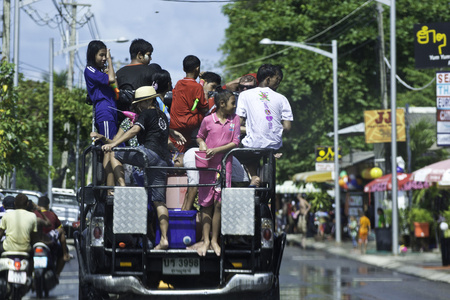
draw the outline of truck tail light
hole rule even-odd
[[[15,259],[14,264],[15,270],[19,271],[21,268],[21,263],[20,259],[16,258],[18,259]]]
[[[273,236],[273,222],[271,219],[267,218],[262,218],[261,223],[261,247],[264,248],[273,248],[274,241]]]

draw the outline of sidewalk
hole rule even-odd
[[[395,256],[392,252],[380,251],[376,251],[376,246],[375,241],[369,241],[366,255],[361,255],[359,251],[354,249],[351,241],[344,241],[339,244],[332,240],[317,241],[313,238],[306,238],[306,247],[325,251],[329,253],[345,257],[349,259],[356,260],[368,264],[397,271],[398,272],[423,278],[430,280],[450,283],[450,266],[442,266],[441,252],[437,250],[430,252],[411,252],[410,250],[406,253]],[[301,235],[293,234],[287,234],[287,243],[301,246]]]

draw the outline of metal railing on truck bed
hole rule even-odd
[[[263,149],[246,149],[238,148],[231,151],[224,156],[221,171],[209,168],[201,169],[219,173],[218,180],[213,184],[200,184],[196,186],[221,186],[223,195],[223,203],[233,203],[239,205],[244,194],[250,207],[247,212],[253,210],[253,216],[244,222],[237,217],[235,212],[242,212],[246,209],[222,206],[222,225],[221,246],[222,250],[220,257],[215,257],[214,253],[210,251],[207,256],[202,258],[202,271],[212,268],[218,262],[220,266],[220,285],[224,285],[228,274],[254,274],[257,268],[256,261],[262,257],[264,251],[259,244],[261,242],[262,224],[255,221],[265,217],[275,220],[275,210],[270,208],[275,198],[275,159],[273,155],[273,150]],[[128,249],[124,249],[117,246],[114,225],[111,220],[105,222],[105,233],[106,239],[110,239],[110,245],[106,244],[103,251],[111,255],[111,265],[109,270],[105,269],[103,273],[118,276],[137,276],[146,283],[148,272],[160,272],[165,258],[194,257],[198,256],[194,250],[177,249],[165,250],[153,250],[148,248],[148,240],[146,232],[141,229],[137,230],[143,246]],[[115,204],[117,194],[112,198],[106,196],[108,190],[116,187],[102,185],[103,180],[101,159],[102,153],[101,146],[91,146],[85,150],[82,160],[82,184],[80,200],[81,219],[80,226],[81,232],[88,227],[87,221],[92,221],[95,216],[94,206],[99,203],[103,203],[104,215],[111,213],[112,208]],[[226,159],[232,154],[236,157],[261,156],[261,187],[231,189],[225,188],[226,177],[231,175],[226,173],[225,168]],[[133,257],[142,264],[139,268],[124,272],[121,264],[116,265],[116,260],[121,257]],[[153,188],[172,188],[189,187],[189,184],[181,184],[149,185],[147,176],[144,176],[144,189]],[[148,166],[148,161],[144,170],[164,169],[168,172],[185,172],[189,170],[200,170],[196,168],[162,167]],[[93,180],[91,184],[86,185],[86,157],[91,154]],[[97,272],[83,262],[81,254],[80,271],[86,275]],[[123,147],[115,150],[140,152],[146,157],[144,153],[137,148]],[[244,246],[231,242],[240,236],[244,236]],[[243,233],[235,225],[240,223],[248,228]],[[147,196],[140,205],[146,210]],[[241,267],[236,267],[234,261],[241,263]],[[152,264],[148,264],[148,259],[152,259]],[[238,197],[232,194],[239,193]],[[87,214],[91,214],[89,220]],[[153,264],[156,260],[159,263]]]

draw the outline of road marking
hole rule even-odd
[[[292,259],[294,261],[302,261],[319,260],[323,260],[327,258],[324,256],[293,256]]]
[[[66,295],[62,296],[52,297],[49,298],[53,299],[60,300],[68,299],[72,299],[73,297]],[[38,298],[26,296],[21,299],[25,300],[38,299]]]
[[[400,282],[404,280],[400,278],[354,278],[353,281],[360,282],[366,282],[364,281],[371,282]]]
[[[67,277],[68,276],[78,276],[79,272],[78,271],[68,272],[64,272],[64,270],[61,274],[61,276]]]
[[[60,283],[60,285],[65,284],[78,284],[79,282],[79,280],[77,279],[60,279],[59,285]]]

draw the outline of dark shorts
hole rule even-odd
[[[115,156],[120,162],[144,168],[145,164],[145,158],[141,152],[129,151],[116,151]],[[162,169],[153,169],[148,171],[147,176],[149,186],[150,185],[165,185],[167,180],[166,170]],[[139,150],[140,149],[145,153],[149,166],[157,166],[164,167],[168,166],[166,162],[160,158],[158,154],[151,150],[142,146],[138,146]],[[151,188],[151,200],[154,201],[165,202],[166,188],[164,187],[160,187],[158,188]]]
[[[99,134],[103,135],[108,139],[112,140],[117,133],[118,132],[118,128],[116,122],[112,121],[104,121],[100,122],[97,122],[96,125]]]

